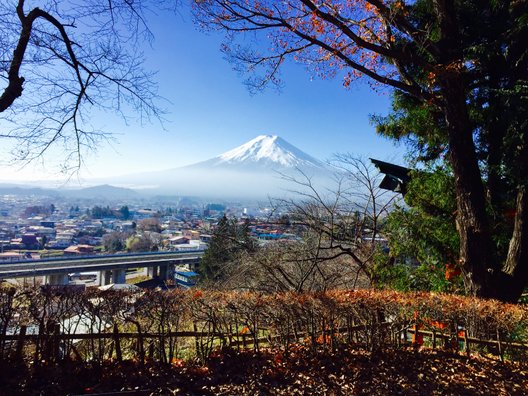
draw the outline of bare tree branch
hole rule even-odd
[[[141,53],[137,51],[141,39],[150,39],[152,35],[145,20],[150,7],[158,6],[160,2],[117,0],[87,0],[76,5],[68,0],[59,2],[51,0],[40,2],[38,7],[29,6],[25,0],[7,0],[0,5],[0,24],[3,34],[0,44],[2,50],[0,60],[0,80],[6,83],[0,87],[0,123],[4,131],[1,136],[17,141],[14,158],[25,163],[41,158],[54,147],[62,147],[64,169],[77,169],[81,166],[83,153],[95,149],[100,141],[111,138],[111,132],[98,130],[91,125],[92,111],[112,111],[126,118],[132,108],[140,121],[153,119],[162,120],[163,112],[160,108],[152,73],[145,72],[142,67],[143,60]]]
[[[437,54],[436,47],[427,39],[427,35],[416,28],[404,17],[404,10],[397,7],[389,7],[378,1],[367,2],[363,9],[360,4],[352,6],[342,1],[320,2],[305,0],[291,0],[278,3],[216,0],[196,1],[196,19],[206,28],[219,29],[227,33],[225,47],[227,53],[242,53],[247,51],[236,44],[237,37],[251,33],[258,37],[260,32],[266,32],[266,37],[271,43],[271,48],[266,51],[257,52],[250,56],[231,56],[237,68],[245,65],[250,72],[255,72],[256,67],[271,63],[275,65],[265,70],[259,82],[248,81],[258,90],[270,82],[275,83],[279,81],[277,64],[272,61],[280,57],[281,62],[288,56],[317,70],[321,68],[318,74],[333,75],[351,70],[345,77],[345,85],[349,85],[349,80],[364,75],[378,83],[399,89],[426,101],[435,101],[435,94],[426,86],[413,79],[406,69],[407,64],[419,65],[422,69],[433,71],[436,63],[429,58]],[[392,43],[396,34],[407,41],[408,45],[396,46]]]

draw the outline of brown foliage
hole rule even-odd
[[[20,333],[22,325],[36,335],[24,348],[26,359],[37,361],[65,358],[101,361],[113,357],[118,348],[116,339],[95,336],[88,340],[63,339],[60,344],[60,354],[51,356],[50,343],[59,341],[53,339],[58,324],[62,334],[81,334],[136,333],[132,339],[123,334],[118,344],[125,357],[152,358],[168,363],[179,356],[183,350],[205,360],[216,348],[229,346],[238,348],[250,344],[256,352],[265,344],[288,349],[294,344],[304,344],[314,352],[320,350],[335,350],[351,344],[376,352],[408,344],[407,330],[414,328],[438,333],[441,339],[452,340],[465,336],[487,340],[499,339],[504,344],[499,351],[493,344],[487,352],[503,354],[512,341],[527,342],[528,310],[526,306],[501,303],[497,301],[434,293],[400,293],[391,291],[359,290],[350,291],[336,290],[323,293],[298,293],[290,292],[269,294],[189,290],[134,292],[89,290],[85,292],[76,292],[66,289],[43,288],[27,290],[1,289],[2,307],[0,321],[2,336]],[[13,358],[17,343],[7,341],[2,337],[2,357],[5,361]],[[195,337],[193,349],[183,341],[183,337]]]
[[[518,393],[528,383],[526,366],[475,357],[469,360],[451,352],[457,348],[461,329],[470,336],[491,340],[500,338],[502,346],[498,348],[497,342],[479,350],[522,361],[525,356],[528,324],[527,306],[506,304],[496,301],[433,293],[405,293],[371,290],[335,290],[323,293],[278,293],[226,292],[199,290],[145,291],[130,292],[90,289],[84,292],[49,287],[37,289],[0,288],[1,363],[2,381],[12,392],[25,392],[35,389],[55,393],[81,393],[88,389],[102,391],[139,388],[165,392],[176,388],[199,393],[253,394],[260,389],[274,390],[278,395],[295,392],[360,394],[367,389],[387,395],[394,386],[409,394],[452,392],[469,389],[471,394]],[[435,331],[448,349],[416,354],[404,347],[410,345],[406,335],[411,328]],[[512,341],[524,342],[525,348],[513,348]],[[366,382],[357,373],[369,374]],[[73,339],[78,334],[88,335],[81,339]],[[477,375],[483,369],[489,377]]]

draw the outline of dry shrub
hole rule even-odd
[[[300,293],[290,292],[266,294],[247,292],[226,292],[207,290],[142,291],[138,292],[86,290],[80,293],[42,288],[26,290],[0,289],[0,329],[2,335],[19,333],[22,325],[38,329],[39,336],[33,343],[31,355],[37,361],[47,357],[47,343],[55,330],[51,324],[60,324],[62,333],[75,334],[81,329],[86,333],[137,333],[134,338],[122,338],[119,346],[113,337],[82,341],[64,341],[60,348],[64,357],[75,357],[99,362],[116,356],[116,348],[121,349],[123,358],[153,359],[169,363],[182,356],[181,347],[189,348],[189,343],[199,358],[206,359],[215,348],[250,346],[257,350],[264,344],[289,350],[293,344],[302,345],[315,352],[321,348],[334,350],[343,346],[355,345],[373,352],[400,346],[406,342],[409,328],[433,331],[444,339],[453,338],[457,340],[466,336],[489,340],[500,339],[507,348],[513,341],[527,343],[528,309],[523,305],[504,304],[498,301],[435,293],[404,293],[374,290],[334,290],[323,293]],[[11,360],[17,342],[7,342],[2,338],[0,359]],[[178,332],[194,331],[192,338],[186,338]]]

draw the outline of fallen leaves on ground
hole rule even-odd
[[[260,352],[227,350],[215,352],[205,365],[178,360],[172,365],[147,361],[143,366],[136,361],[106,362],[101,365],[73,362],[28,369],[9,367],[1,368],[0,379],[3,385],[0,394],[40,394],[44,395],[85,394],[95,394],[109,392],[131,391],[147,395],[319,395],[523,395],[528,393],[528,363],[504,363],[484,357],[474,356],[470,358],[442,351],[431,351],[393,350],[372,354],[362,350],[345,349],[334,352],[322,352],[312,353],[308,348],[294,347],[289,351],[264,350]]]

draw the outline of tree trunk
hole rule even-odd
[[[460,238],[460,265],[466,290],[469,294],[480,297],[497,299],[510,302],[517,302],[528,282],[528,187],[526,182],[519,183],[516,204],[516,212],[513,231],[507,256],[501,269],[501,260],[492,249],[493,245],[486,210],[486,196],[481,174],[479,169],[461,82],[455,77],[445,79],[444,87],[445,107],[444,108],[449,137],[449,159],[454,172],[457,201],[457,228]],[[527,153],[520,156],[520,179],[522,180],[528,170]]]
[[[517,302],[525,287],[528,282],[528,193],[526,185],[519,186],[516,203],[516,213],[514,223],[514,228],[510,242],[508,253],[503,270],[503,279],[499,286],[500,298],[505,301],[512,302]]]
[[[482,297],[496,297],[496,284],[495,279],[499,273],[499,267],[491,250],[492,245],[486,209],[486,196],[477,159],[473,137],[465,100],[465,93],[461,77],[454,71],[443,77],[442,85],[444,96],[444,109],[449,139],[449,159],[454,173],[457,204],[457,228],[460,238],[460,249],[459,264],[461,268],[466,290],[469,294]]]
[[[454,174],[457,205],[456,223],[460,239],[459,265],[461,269],[466,291],[471,295],[488,298],[497,296],[496,280],[501,275],[498,261],[492,253],[492,241],[486,209],[486,195],[478,162],[466,100],[466,89],[463,76],[464,67],[463,62],[464,57],[456,14],[455,0],[435,0],[433,4],[439,21],[440,37],[438,45],[441,50],[439,62],[442,66],[438,74],[438,81],[441,89],[442,105],[448,133],[449,159]]]

